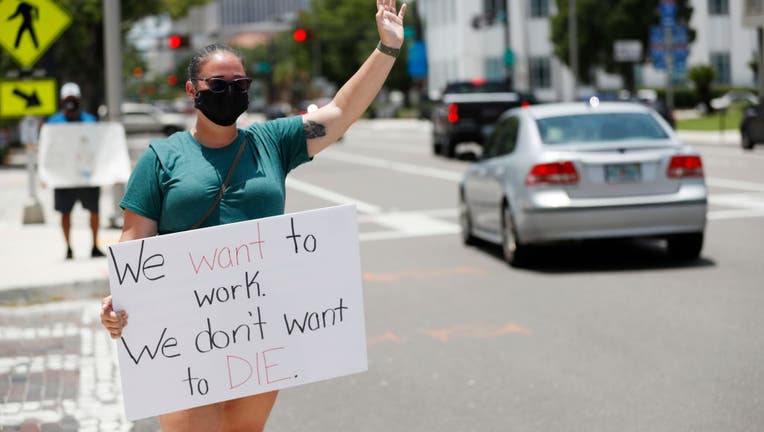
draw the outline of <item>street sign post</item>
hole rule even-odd
[[[39,79],[37,80],[22,80],[0,81],[0,118],[19,118],[27,116],[46,116],[57,112],[56,83],[55,79]]]
[[[7,50],[18,64],[23,68],[30,68],[71,23],[71,18],[67,11],[63,9],[51,0],[36,0],[32,2],[22,1],[0,1],[0,18],[4,22],[0,29],[0,45]]]
[[[44,223],[44,213],[36,192],[35,169],[35,165],[39,132],[40,118],[35,116],[26,116],[19,122],[19,130],[21,141],[26,146],[28,181],[28,199],[24,206],[23,219],[23,224],[40,224]]]

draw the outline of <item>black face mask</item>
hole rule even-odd
[[[79,102],[74,100],[67,100],[63,105],[63,109],[68,113],[76,113],[79,109]]]
[[[206,117],[216,124],[222,126],[231,126],[237,119],[248,107],[249,101],[248,94],[237,91],[232,91],[230,85],[225,91],[218,93],[214,93],[209,90],[201,90],[196,92],[194,103],[195,108],[199,109]]]

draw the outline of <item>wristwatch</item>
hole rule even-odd
[[[377,46],[377,49],[383,53],[391,56],[395,58],[397,58],[398,57],[400,53],[400,49],[393,48],[385,45],[380,41]]]

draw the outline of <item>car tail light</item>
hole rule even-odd
[[[448,107],[448,121],[451,123],[455,123],[459,121],[458,106],[457,104],[450,104]]]
[[[525,184],[530,186],[537,185],[557,185],[576,184],[579,180],[579,175],[573,163],[568,160],[563,162],[559,162],[540,164],[534,166],[526,178]]]
[[[673,156],[669,164],[667,175],[670,178],[704,177],[702,162],[700,156],[690,155],[683,155],[681,156]]]

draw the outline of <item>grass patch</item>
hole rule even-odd
[[[717,131],[723,128],[725,130],[735,130],[739,128],[743,116],[743,112],[745,108],[746,104],[733,104],[724,113],[718,112],[706,115],[698,118],[677,120],[676,125],[676,129],[681,130],[710,131]]]

